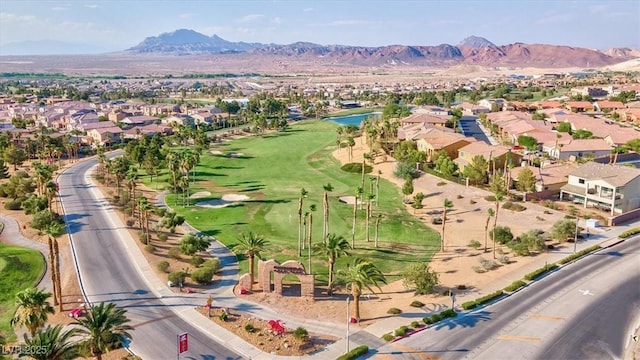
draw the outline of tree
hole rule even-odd
[[[302,256],[302,255],[301,251],[304,245],[304,240],[302,235],[303,225],[303,199],[307,196],[308,192],[305,188],[301,188],[300,190],[300,194],[298,204],[298,217],[299,221],[298,244],[298,256]]]
[[[8,169],[4,161],[3,157],[0,157],[0,179],[5,179],[9,178]]]
[[[129,331],[134,328],[127,324],[131,321],[125,316],[127,310],[116,308],[115,303],[102,303],[89,307],[82,316],[76,319],[73,324],[77,326],[79,335],[83,337],[86,345],[97,360],[101,360],[104,353],[110,350],[122,347],[131,337]]]
[[[565,242],[571,239],[575,236],[576,228],[576,221],[570,220],[560,220],[554,223],[551,230],[551,237],[556,240],[561,242]]]
[[[78,330],[73,328],[63,332],[63,325],[56,325],[53,327],[49,325],[44,329],[39,329],[35,334],[29,337],[24,333],[24,349],[30,349],[30,351],[21,355],[27,356],[32,359],[39,360],[72,360],[81,357],[79,343],[73,339],[78,334]],[[38,349],[38,351],[31,351],[31,349]]]
[[[441,252],[445,250],[445,229],[447,218],[447,210],[453,207],[453,203],[449,200],[445,198],[443,202],[442,226]]]
[[[531,151],[536,149],[538,145],[538,141],[533,137],[524,135],[520,135],[517,139],[518,145],[522,146],[526,149]]]
[[[403,185],[402,190],[403,195],[408,196],[409,196],[413,193],[414,189],[413,184],[413,178],[411,177],[407,177]]]
[[[37,330],[43,327],[47,321],[48,315],[55,312],[48,300],[52,294],[44,291],[38,288],[28,288],[22,291],[21,291],[16,294],[16,303],[17,309],[11,321],[11,326],[25,326],[28,330],[32,337],[35,335]]]
[[[423,206],[422,202],[424,199],[424,195],[422,192],[418,192],[418,193],[414,195],[412,206],[414,209],[414,210],[418,210],[423,208]],[[415,211],[414,212],[415,215]]]
[[[360,195],[363,191],[362,187],[357,188],[356,193],[354,197],[354,205],[353,209],[352,226],[352,248],[355,249],[355,236],[356,228],[357,212],[357,208],[359,193]]]
[[[506,244],[510,242],[514,237],[512,233],[510,228],[506,226],[497,226],[492,230],[490,231],[490,235],[494,240],[496,242],[502,244]]]
[[[347,240],[342,236],[334,234],[328,234],[327,237],[326,242],[316,244],[314,249],[317,254],[325,256],[328,261],[328,295],[331,296],[334,282],[334,267],[336,259],[342,256],[350,256],[349,252],[350,246]]]
[[[536,182],[536,178],[533,172],[529,167],[525,167],[518,173],[516,187],[519,191],[526,192],[532,192],[535,188]]]
[[[238,240],[240,242],[234,246],[232,249],[247,256],[249,260],[249,271],[251,284],[251,288],[248,290],[252,290],[254,279],[254,260],[256,256],[261,257],[261,253],[269,246],[269,242],[265,240],[262,236],[250,232],[247,234],[244,232]]]
[[[502,200],[504,195],[501,193],[496,193],[494,194],[495,200],[494,220],[493,229],[493,237],[492,235],[493,243],[493,257],[495,260],[496,256],[496,241],[495,236],[496,232],[495,230],[497,226],[499,207],[500,209],[500,203]]]
[[[309,207],[309,211],[307,212],[308,220],[309,218],[308,225],[309,225],[308,232],[308,270],[307,268],[308,273],[312,273],[311,267],[312,265],[311,261],[312,243],[313,218],[313,214],[316,210],[316,205],[312,203]]]
[[[434,164],[434,169],[439,172],[445,176],[452,176],[456,174],[458,170],[458,166],[449,156],[446,151],[442,150],[436,154],[436,158]]]
[[[338,278],[341,283],[345,284],[353,297],[354,310],[353,314],[356,319],[360,320],[360,313],[359,300],[363,290],[365,288],[374,293],[372,286],[374,286],[381,290],[379,284],[386,284],[386,278],[379,268],[372,263],[361,258],[355,258],[352,264],[348,265],[347,268],[338,272]]]
[[[377,214],[375,224],[374,246],[376,248],[378,248],[378,242],[379,226],[382,218],[382,214]]]
[[[573,140],[574,139],[593,139],[594,137],[592,132],[588,130],[580,129],[579,129],[572,133]]]
[[[21,165],[25,161],[27,160],[27,154],[25,150],[12,144],[8,148],[4,150],[3,157],[4,161],[9,164],[13,165],[15,171],[17,171],[17,167]]]
[[[323,185],[324,192],[323,201],[323,216],[324,214],[323,221],[323,243],[326,243],[327,236],[329,232],[329,210],[328,193],[333,190],[332,184],[328,183],[325,185]]]
[[[408,268],[402,273],[403,285],[406,288],[415,288],[415,295],[421,295],[433,293],[439,282],[437,273],[429,268],[428,263],[420,263],[414,264]]]
[[[484,229],[485,231],[484,251],[485,252],[487,252],[487,247],[488,237],[489,231],[488,231],[490,219],[494,216],[495,216],[495,213],[493,209],[489,208],[488,210],[487,208],[487,216]]]
[[[494,193],[498,192],[503,193],[507,193],[507,187],[505,183],[504,177],[498,172],[494,172],[490,177],[489,184],[489,189]]]
[[[476,184],[486,184],[488,180],[488,168],[489,162],[481,155],[475,155],[472,159],[470,163],[464,168],[463,172],[463,176],[469,178],[469,180]]]
[[[567,122],[561,122],[556,126],[556,130],[559,132],[563,132],[571,134],[572,130],[572,128],[571,123]]]
[[[211,238],[207,236],[203,236],[191,233],[185,235],[181,238],[180,245],[180,249],[183,254],[190,256],[202,251],[205,251],[211,244]]]

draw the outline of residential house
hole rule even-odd
[[[458,155],[454,162],[456,162],[461,171],[469,164],[475,156],[481,156],[490,162],[494,162],[497,169],[502,169],[506,163],[508,166],[509,164],[516,165],[521,163],[522,155],[512,152],[511,148],[507,146],[497,145],[489,145],[482,141],[475,141],[477,142],[472,142],[458,150]]]
[[[483,99],[478,102],[478,105],[491,110],[492,111],[496,110],[499,111],[503,111],[506,105],[507,105],[507,101],[505,99],[499,98],[495,98],[497,99]]]
[[[438,116],[447,116],[451,115],[451,113],[449,109],[444,108],[436,106],[421,106],[413,109],[412,110],[413,113],[421,113]]]
[[[569,110],[574,113],[587,112],[595,110],[593,104],[587,101],[568,101],[565,103],[565,107]]]
[[[473,104],[465,102],[462,103],[454,106],[454,108],[458,108],[462,109],[463,114],[466,115],[473,115],[475,116],[480,114],[481,113],[489,113],[491,112],[491,108],[483,107],[485,106],[480,106]]]
[[[620,101],[611,101],[601,100],[603,101],[598,101],[594,103],[595,108],[599,111],[606,112],[604,113],[609,113],[609,112],[625,108],[625,105]]]
[[[554,164],[538,167],[528,167],[533,173],[536,179],[535,188],[535,192],[548,191],[557,191],[558,194],[561,189],[568,181],[568,175],[579,166],[577,163],[562,164]],[[515,167],[511,169],[511,179],[516,183],[520,172],[528,166],[524,166],[522,167]]]
[[[115,126],[109,127],[92,129],[87,131],[87,135],[93,139],[93,146],[102,146],[121,142],[121,135],[124,131],[120,128]]]
[[[444,131],[439,128],[431,128],[420,133],[416,138],[416,143],[418,150],[426,153],[427,161],[434,161],[436,153],[443,149],[452,160],[458,157],[458,150],[476,140],[471,137],[467,137],[461,134],[448,131]]]
[[[553,157],[562,160],[582,158],[586,156],[599,157],[608,155],[611,152],[612,148],[604,139],[595,138],[597,139],[575,139],[565,144],[559,143],[558,147],[554,147],[550,149],[549,154]]]
[[[640,208],[640,169],[630,167],[607,164],[601,164],[594,162],[589,162],[582,165],[569,174],[567,184],[562,187],[560,195],[560,200],[566,197],[577,203],[582,204],[584,208],[593,207],[608,211],[611,216],[631,211]]]
[[[451,119],[451,116],[440,116],[432,115],[424,113],[414,113],[407,117],[400,119],[400,124],[401,126],[413,124],[425,124],[430,125],[436,127],[445,127],[446,122]]]
[[[549,109],[560,108],[564,107],[562,103],[558,101],[550,101],[548,100],[544,101],[544,100],[533,104],[537,104],[538,109],[540,110]]]
[[[170,116],[161,119],[161,123],[173,126],[178,125],[192,125],[196,124],[194,118],[189,115],[183,114],[178,114]]]
[[[156,121],[160,119],[159,118],[152,116],[141,115],[139,116],[129,116],[125,118],[120,123],[125,124],[130,126],[137,125],[145,125],[152,124]]]
[[[112,111],[108,113],[107,117],[111,122],[116,123],[117,123],[123,120],[128,117],[133,116],[135,116],[133,114],[119,110],[112,110]]]

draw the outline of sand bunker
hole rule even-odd
[[[227,157],[240,157],[244,156],[244,154],[240,152],[230,152],[231,153],[227,154]]]
[[[196,203],[195,205],[199,207],[212,208],[222,208],[239,202],[246,201],[250,199],[247,195],[231,194],[225,194],[219,199],[215,199]]]
[[[212,194],[208,191],[202,191],[194,193],[189,197],[192,199],[196,199],[205,198],[211,195]]]
[[[355,203],[355,196],[343,196],[339,198],[339,200],[340,202],[352,205]]]
[[[212,155],[223,155],[223,152],[219,150],[212,150],[210,151]]]

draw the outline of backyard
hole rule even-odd
[[[302,187],[309,192],[303,201],[303,213],[309,212],[313,215],[312,243],[322,242],[323,212],[323,185],[331,183],[333,189],[329,194],[330,232],[343,236],[351,242],[353,206],[340,201],[340,197],[354,195],[361,182],[361,174],[346,172],[340,169],[340,164],[331,154],[335,149],[336,127],[333,123],[315,120],[298,123],[287,131],[239,139],[213,145],[202,157],[192,176],[191,194],[198,194],[198,199],[190,199],[191,206],[182,206],[182,198],[173,194],[167,195],[167,202],[193,226],[231,247],[236,243],[241,233],[252,232],[264,236],[270,244],[262,258],[273,258],[281,262],[294,259],[308,265],[307,250],[298,258],[298,201]],[[379,186],[379,199],[373,200],[370,224],[370,242],[366,240],[366,207],[358,210],[355,240],[356,248],[351,254],[371,259],[387,275],[397,274],[407,262],[429,261],[439,246],[439,235],[405,210],[400,190],[393,184],[381,178]],[[326,282],[327,268],[325,259],[313,256],[312,272],[319,276],[320,282]],[[368,174],[365,178],[364,190],[366,199],[369,192],[377,193],[374,174]],[[202,207],[195,204],[211,203],[220,204],[223,196],[234,199],[246,197],[246,201],[233,201],[224,207]],[[158,184],[151,184],[145,176],[145,182],[150,188],[166,187],[169,174],[165,171],[158,179]],[[381,219],[378,230],[379,248],[374,247],[375,219],[379,214]],[[349,259],[343,258],[336,263],[336,269],[342,268]],[[248,268],[247,261],[240,261],[241,271],[246,272]]]

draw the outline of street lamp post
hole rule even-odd
[[[576,217],[576,225],[574,235],[574,247],[573,252],[575,253],[577,249],[578,230],[579,229],[578,227],[579,219],[580,218]]]
[[[348,294],[346,299],[347,305],[347,325],[346,344],[346,353],[350,352],[349,351],[349,345],[350,325],[350,315],[349,311],[350,299]]]

